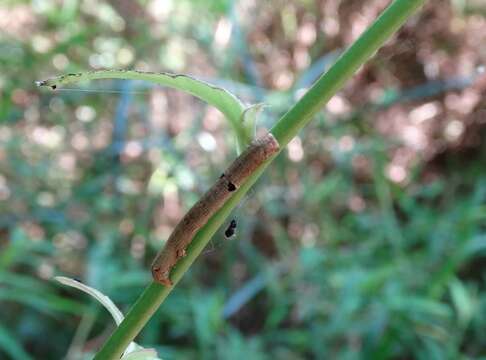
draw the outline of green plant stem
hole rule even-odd
[[[424,4],[426,0],[395,0],[382,14],[336,62],[281,119],[277,123],[271,131],[279,142],[282,148],[310,121],[315,114],[343,85],[383,44],[420,6]],[[168,288],[152,282],[131,309],[124,320],[104,345],[96,356],[94,360],[118,359],[129,344],[141,330],[173,288]],[[171,274],[171,278],[175,286],[240,200],[261,175],[273,158],[259,168],[221,209],[209,221],[197,234],[187,250],[187,256],[174,267]]]
[[[312,118],[359,68],[373,55],[392,34],[396,32],[409,16],[425,3],[425,0],[395,0],[363,34],[345,51],[331,68],[323,75],[317,81],[307,92],[278,122],[271,131],[282,145],[287,144]]]

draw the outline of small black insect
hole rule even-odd
[[[237,226],[237,223],[235,219],[232,219],[230,223],[224,233],[224,234],[226,238],[230,238],[235,235],[235,231]]]

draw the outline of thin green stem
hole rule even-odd
[[[281,118],[271,131],[283,148],[312,118],[319,110],[342,86],[349,79],[418,8],[425,3],[425,0],[395,0],[372,25],[337,61],[332,68],[318,80],[298,102]],[[151,317],[172,289],[153,283],[151,283],[131,309],[122,323],[115,331],[96,356],[94,360],[119,359],[124,350]],[[229,214],[248,190],[259,178],[273,158],[259,168],[224,206],[209,221],[197,234],[187,250],[187,256],[173,269],[171,277],[175,286],[198,256]]]

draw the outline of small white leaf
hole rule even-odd
[[[133,352],[127,354],[122,357],[121,360],[161,360],[157,355],[156,351],[153,349],[144,349],[140,350],[137,350]]]
[[[111,300],[109,297],[103,294],[99,291],[80,282],[76,280],[67,277],[57,276],[53,278],[62,284],[76,288],[90,295],[101,303],[110,313],[116,322],[117,326],[121,323],[124,318],[123,314],[121,312]]]

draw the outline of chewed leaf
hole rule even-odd
[[[117,326],[121,323],[124,318],[123,314],[121,312],[111,300],[109,297],[103,294],[99,291],[80,282],[76,280],[67,277],[57,276],[53,278],[64,285],[70,286],[82,291],[90,295],[101,303],[110,313],[116,322]]]
[[[236,96],[224,89],[187,75],[166,73],[145,72],[134,70],[99,70],[87,72],[67,74],[41,81],[36,81],[37,86],[46,86],[56,90],[59,86],[88,80],[103,79],[122,79],[143,80],[181,90],[191,94],[197,97],[220,110],[229,121],[237,136],[239,149],[243,148],[252,140],[247,138],[244,128],[240,120],[242,115],[245,110],[245,106]]]

